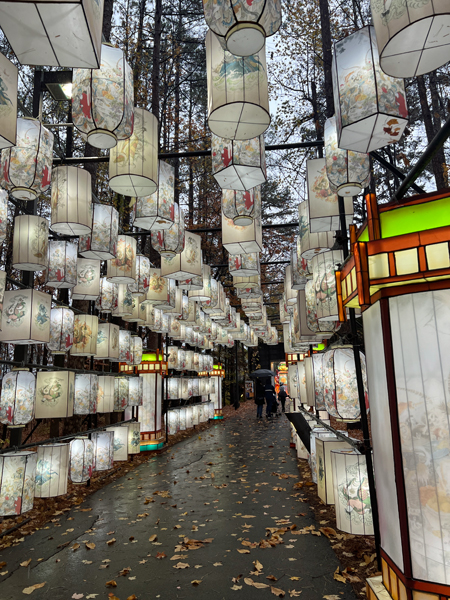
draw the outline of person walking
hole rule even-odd
[[[264,386],[260,380],[261,379],[257,379],[255,385],[255,403],[257,406],[257,417],[262,419],[263,415],[263,408],[265,401],[265,391]]]
[[[267,406],[266,407],[266,415],[267,419],[272,419],[272,412],[273,404],[276,399],[275,389],[272,384],[270,379],[268,379],[265,386],[265,397]]]
[[[287,398],[287,394],[283,384],[282,386],[281,384],[278,394],[278,399],[280,400],[282,408],[282,412],[285,413],[285,403]]]

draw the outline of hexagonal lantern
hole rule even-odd
[[[178,204],[173,204],[173,223],[169,228],[163,229],[153,229],[151,233],[151,240],[153,248],[164,258],[173,258],[176,254],[180,254],[184,250],[185,242],[185,232],[184,211],[180,208]]]
[[[231,190],[222,190],[222,212],[227,219],[232,219],[234,224],[240,226],[246,226],[251,225],[253,221],[261,216],[261,194],[260,185],[248,191]]]
[[[156,191],[152,194],[137,198],[133,208],[133,225],[147,230],[157,229],[158,230],[170,228],[174,220],[174,197],[175,171],[174,167],[163,161],[158,161],[158,186]]]
[[[211,139],[212,171],[215,179],[222,189],[231,190],[249,190],[265,182],[266,180],[266,170],[264,137],[262,135],[252,139],[242,141],[222,138],[212,134]]]
[[[77,244],[74,242],[54,240],[50,240],[48,246],[48,266],[44,273],[44,278],[47,286],[57,288],[73,288],[77,283]]]
[[[115,258],[117,249],[118,237],[118,229],[119,217],[118,212],[114,207],[103,204],[93,204],[92,232],[87,235],[81,235],[79,239],[79,254],[85,258],[104,260]]]
[[[116,257],[107,261],[107,280],[113,283],[119,283],[134,284],[136,279],[136,251],[137,243],[136,238],[120,234],[118,238]]]

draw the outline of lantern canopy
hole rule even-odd
[[[230,275],[236,276],[251,276],[260,275],[259,253],[250,253],[248,254],[238,254],[234,255],[230,254],[228,262]]]
[[[212,133],[211,140],[212,168],[213,175],[220,187],[226,190],[250,190],[266,181],[266,171],[264,138],[262,135],[252,139],[242,141],[220,138]]]
[[[72,483],[86,483],[91,478],[94,464],[94,443],[85,436],[78,436],[70,444],[69,474],[69,478]]]
[[[51,295],[32,289],[25,289],[21,290],[11,290],[4,293],[2,328],[0,335],[0,341],[16,344],[26,344],[49,343],[50,337]]]
[[[0,182],[3,187],[10,191],[15,198],[23,200],[33,200],[41,193],[45,192],[50,187],[51,179],[54,137],[37,119],[23,118],[17,118],[17,140],[14,147],[6,149],[1,153]],[[0,15],[1,13],[1,6],[5,4],[0,1]],[[4,105],[8,103],[3,100]],[[18,5],[15,1],[14,6]]]
[[[114,207],[103,204],[93,204],[92,232],[88,234],[80,236],[79,243],[79,254],[85,258],[91,259],[106,260],[115,258],[118,240],[118,227],[119,219],[118,212]]]
[[[74,338],[72,347],[70,350],[70,355],[87,356],[94,356],[97,351],[98,323],[98,317],[96,316],[83,314],[76,314],[74,322]]]
[[[116,377],[114,383],[114,411],[119,412],[123,411],[128,405],[129,401],[129,384],[130,378],[126,377]]]
[[[104,313],[111,313],[113,309],[117,308],[118,300],[118,288],[119,284],[112,283],[108,281],[106,277],[102,277],[100,280],[100,288],[99,295],[95,303],[95,307],[99,312]]]
[[[13,245],[13,254],[12,258],[13,268],[26,271],[40,271],[48,267],[48,221],[44,218],[32,215],[21,215],[14,218]]]
[[[335,272],[338,265],[344,262],[342,250],[335,250],[318,254],[312,259],[313,279],[315,294],[317,319],[320,321],[339,321],[339,310],[337,301],[336,278]]]
[[[228,139],[247,140],[263,134],[270,124],[266,61],[264,48],[258,52],[243,58],[238,57],[225,50],[220,40],[212,31],[208,31],[206,38],[206,63],[208,86],[208,126],[215,135]]]
[[[324,355],[323,361],[324,377],[324,397],[327,412],[334,417],[346,421],[352,421],[359,420],[360,416],[360,406],[358,393],[353,349],[344,347],[328,351]],[[360,352],[360,359],[365,393],[367,397],[366,363],[364,355]]]
[[[366,26],[334,44],[334,49],[332,66],[334,101],[336,116],[338,146],[344,149],[367,153],[399,141],[408,122],[408,113],[404,85],[403,81],[386,75],[380,68],[377,43],[373,27]]]
[[[47,286],[57,288],[73,288],[77,282],[77,243],[66,241],[60,241],[50,240],[48,246],[48,266],[44,274],[45,281]]]
[[[2,108],[0,116],[0,149],[7,148],[16,145],[17,121],[17,100],[18,78],[18,68],[2,54],[0,54],[0,67],[2,74],[2,91],[3,97]]]
[[[15,370],[7,373],[3,378],[0,399],[0,422],[11,427],[23,427],[28,423],[33,420],[35,411],[35,401],[36,379],[35,375],[25,370]]]
[[[335,192],[344,197],[351,196],[356,196],[368,186],[370,181],[370,158],[368,154],[341,149],[338,146],[335,116],[326,120],[324,128],[326,165],[327,176],[329,181],[330,189]]]
[[[149,284],[151,268],[151,264],[149,258],[143,255],[139,254],[136,257],[136,278],[134,283],[129,284],[128,288],[134,296],[138,296],[139,297],[147,294],[149,290]]]
[[[112,323],[98,323],[97,346],[95,357],[96,359],[110,360],[116,363],[119,359],[119,326]],[[108,410],[103,412],[109,412]]]
[[[180,208],[178,204],[173,204],[173,223],[169,228],[163,229],[153,229],[151,233],[151,239],[153,248],[164,258],[171,258],[183,251],[185,244],[185,234],[184,211]]]
[[[75,374],[69,371],[57,370],[59,371],[40,371],[37,373],[36,388],[36,408],[35,419],[60,418],[73,417]]]
[[[134,284],[136,279],[136,251],[137,243],[136,238],[124,235],[119,235],[117,244],[116,257],[107,261],[107,280],[113,283],[119,283]]]
[[[299,224],[299,237],[298,235],[299,250],[301,258],[305,260],[310,260],[317,254],[327,250],[331,250],[335,243],[335,232],[330,230],[317,233],[310,233],[310,221],[309,216],[310,212],[308,199],[299,204],[298,208]]]
[[[133,77],[132,72],[121,49],[104,44],[101,48],[101,64],[99,69],[75,69],[73,73],[72,100],[72,115],[74,126],[83,134],[87,135],[87,142],[97,148],[109,149],[115,147],[118,141],[128,139],[133,132],[133,110],[134,100]]]
[[[161,255],[161,273],[163,277],[169,277],[176,280],[186,280],[186,278],[193,278],[200,277],[202,273],[202,261],[201,240],[200,236],[190,232],[185,232],[184,237],[184,246],[181,252],[171,256],[167,256]],[[162,233],[165,240],[166,232],[172,230],[166,230],[162,232],[157,231],[158,235]],[[152,232],[152,240],[154,233]],[[186,286],[182,286],[186,289]]]
[[[50,340],[47,345],[48,349],[54,354],[64,354],[69,351],[73,344],[74,324],[74,314],[72,310],[68,308],[58,308],[60,307],[51,309],[50,318]]]
[[[100,260],[84,259],[78,259],[77,266],[77,285],[72,290],[72,300],[95,300],[98,298],[100,291]]]
[[[115,376],[109,375],[101,375],[98,379],[98,394],[97,413],[109,413],[114,411]]]
[[[94,445],[94,470],[97,471],[107,470],[112,469],[114,457],[114,433],[110,431],[104,431],[100,432],[96,432],[92,434],[92,441]]]
[[[260,252],[263,248],[262,237],[262,226],[260,217],[256,217],[249,226],[242,226],[234,223],[232,219],[226,218],[222,211],[221,219],[222,227],[222,243],[224,248],[231,254],[236,254]]]
[[[233,220],[234,225],[245,226],[251,225],[254,220],[261,216],[261,194],[260,185],[252,189],[244,191],[234,190],[222,190],[222,211],[225,217]]]
[[[137,198],[133,208],[133,225],[147,230],[157,230],[168,229],[173,225],[174,219],[174,209],[175,171],[174,167],[163,161],[158,161],[158,183],[157,190],[152,194]]]
[[[158,122],[156,117],[146,110],[139,108],[134,108],[134,128],[132,136],[127,140],[121,141],[110,151],[109,168],[109,184],[112,190],[122,195],[142,197],[152,194],[156,191],[158,180]]]
[[[37,452],[19,451],[0,455],[0,517],[9,516],[20,515],[32,509],[35,493],[35,480],[37,457]]]
[[[203,285],[202,289],[197,291],[191,289],[188,293],[188,297],[196,302],[203,302],[211,299],[212,294],[211,289],[211,267],[204,264],[202,267]]]
[[[64,165],[54,169],[52,175],[51,216],[51,226],[52,230],[65,235],[77,235],[90,234],[92,225],[92,204],[91,173],[85,169]]]
[[[67,493],[68,476],[69,468],[69,459],[70,443],[60,443],[58,444],[49,444],[38,446],[37,453],[37,461],[35,481],[35,497],[48,498],[63,495]]]
[[[75,376],[74,415],[83,415],[96,414],[97,410],[98,394],[98,375],[80,373],[76,373]]]
[[[136,454],[140,453],[140,423],[137,422],[127,423],[128,433],[128,454]]]

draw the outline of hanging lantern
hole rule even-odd
[[[188,297],[196,302],[203,302],[211,299],[212,294],[211,289],[211,266],[203,264],[202,269],[203,285],[202,289],[197,291],[191,289],[188,293]]]
[[[251,224],[247,226],[243,226],[233,223],[233,219],[226,218],[222,211],[221,222],[222,220],[222,246],[231,254],[243,254],[259,252],[263,250],[262,237],[262,232],[261,217],[256,217]]]
[[[6,239],[8,231],[8,193],[4,190],[0,188],[0,243],[3,243]],[[0,135],[0,145],[1,143],[1,133]],[[0,64],[1,62],[1,54],[0,56]]]
[[[127,316],[132,314],[133,303],[133,299],[132,292],[129,291],[127,284],[113,284],[117,286],[117,295],[115,305],[112,310],[112,317],[120,317]]]
[[[325,120],[324,132],[325,142],[326,170],[331,190],[344,197],[349,196],[356,196],[368,186],[370,181],[370,158],[368,154],[341,149],[338,147],[335,116]]]
[[[126,377],[115,377],[114,400],[114,411],[119,412],[123,411],[128,405],[129,401],[129,384],[130,378]]]
[[[255,276],[245,277],[233,276],[233,285],[236,289],[237,297],[243,298],[252,297],[252,293],[256,296],[261,296],[260,281],[260,275]]]
[[[156,331],[162,327],[162,311],[154,307],[154,305],[148,304],[140,308],[145,308],[145,312],[146,311],[144,324],[148,327],[153,331]]]
[[[143,393],[143,403],[138,412],[138,416],[141,427],[141,434],[143,445],[143,449],[151,447],[160,443],[161,433],[161,416],[162,378],[160,374],[153,373],[151,374],[144,374],[140,376],[143,380],[144,384]]]
[[[191,290],[194,291],[201,290],[203,287],[203,280],[202,275],[190,278],[186,280],[179,280],[178,285],[181,289],[189,291]],[[201,260],[200,266],[200,270],[201,270],[203,262]]]
[[[133,226],[148,230],[162,230],[172,227],[174,220],[174,201],[175,171],[174,167],[163,161],[158,161],[158,187],[156,191],[150,195],[137,198],[133,208]]]
[[[113,467],[114,453],[114,432],[108,431],[97,432],[93,433],[91,439],[94,445],[94,470],[97,471],[109,470]]]
[[[175,435],[179,430],[179,410],[175,410],[171,409],[173,410],[169,410],[166,414],[168,421],[168,434],[171,435]]]
[[[92,225],[92,203],[91,174],[85,169],[64,165],[54,169],[52,175],[51,218],[51,226],[52,230],[65,235],[77,235],[90,234]]]
[[[178,409],[179,415],[179,430],[182,431],[186,430],[186,408],[182,407]]]
[[[118,299],[118,285],[120,284],[115,284],[108,281],[106,277],[102,277],[100,280],[100,289],[98,298],[96,299],[95,306],[96,310],[102,313],[111,313],[115,307],[117,309]]]
[[[0,118],[0,150],[16,145],[17,123],[17,101],[18,79],[18,68],[2,54],[0,54],[0,67],[2,74],[2,110]]]
[[[169,312],[175,307],[176,303],[176,284],[175,280],[170,279],[166,279],[167,283],[167,292],[165,297],[159,302],[154,305],[159,308],[164,312],[166,311]]]
[[[68,476],[69,468],[69,457],[70,443],[60,443],[58,444],[48,444],[37,447],[37,460],[35,480],[35,497],[48,498],[63,495],[67,493]]]
[[[140,454],[140,424],[137,422],[127,423],[128,433],[128,449],[127,447],[128,454]]]
[[[366,457],[354,451],[339,451],[333,450],[331,454],[332,472],[332,479],[334,491],[334,501],[336,513],[336,529],[355,535],[374,535],[373,518],[367,468]]]
[[[163,229],[153,229],[151,233],[151,240],[153,248],[163,257],[167,259],[170,259],[183,251],[185,243],[185,232],[184,211],[180,208],[178,204],[173,204],[173,223],[169,228]]]
[[[129,377],[129,396],[127,406],[132,407],[141,406],[143,401],[143,381],[141,377]]]
[[[69,475],[70,482],[78,484],[85,483],[91,478],[94,464],[94,443],[85,436],[78,436],[70,444]]]
[[[219,307],[219,284],[215,278],[211,277],[210,283],[211,287],[211,297],[206,301],[200,303],[202,309],[204,313],[209,314],[214,314]]]
[[[100,293],[100,260],[84,259],[78,259],[77,266],[77,284],[72,291],[72,300],[96,300]]]
[[[51,295],[31,289],[24,289],[22,290],[11,290],[4,293],[2,328],[0,335],[0,341],[16,344],[27,344],[48,343],[50,338]]]
[[[73,344],[70,350],[70,355],[87,356],[94,356],[97,351],[98,323],[98,317],[93,315],[77,314],[74,321],[74,337]]]
[[[73,288],[77,282],[77,244],[73,242],[63,241],[52,241],[48,242],[48,266],[44,273],[44,278],[47,286],[57,288]]]
[[[182,302],[183,294],[181,288],[175,287],[175,307],[162,307],[164,312],[169,312],[172,320],[176,319],[180,319],[182,315]]]
[[[119,330],[119,362],[129,362],[131,359],[131,331],[125,330]]]
[[[180,384],[180,379],[171,377],[166,380],[166,399],[169,400],[179,399],[181,395]]]
[[[182,251],[170,257],[161,255],[161,274],[165,277],[180,280],[180,284],[188,278],[191,281],[201,276],[202,270],[202,263],[201,240],[201,236],[188,232],[183,233],[184,243]],[[173,231],[171,229],[160,232],[152,232],[152,240],[155,235],[162,235],[165,241],[168,232]],[[186,285],[180,286],[184,289],[198,289],[186,283]]]
[[[313,360],[312,364],[313,370],[313,380],[315,400],[314,404],[317,411],[326,411],[326,408],[324,396],[324,375],[323,362],[324,354],[313,354],[312,358]]]
[[[114,411],[115,377],[110,375],[102,375],[98,377],[98,394],[97,413],[109,413]]]
[[[199,405],[195,405],[193,406],[192,407],[192,422],[193,426],[198,425],[199,423]]]
[[[192,381],[192,390],[193,396],[198,396],[200,395],[199,384],[199,378],[193,378]],[[196,362],[194,358],[194,366],[195,366],[194,370],[198,371],[199,369],[199,358],[200,354],[196,353],[197,357],[197,361]]]
[[[41,371],[37,372],[36,389],[35,419],[59,418],[67,418],[73,416],[74,404],[74,394],[75,376],[74,372],[58,370],[59,371]]]
[[[0,422],[10,427],[23,427],[28,423],[34,419],[35,407],[35,401],[36,379],[35,375],[26,370],[15,370],[7,373],[3,378],[0,399]]]
[[[351,447],[349,443],[341,439],[334,435],[318,435],[316,438],[316,459],[317,481],[317,494],[324,504],[334,504],[333,478],[331,452],[339,449],[342,450],[351,451]]]
[[[270,123],[265,48],[247,57],[241,58],[227,52],[222,45],[221,41],[213,32],[208,31],[206,38],[206,63],[208,86],[208,124],[211,131],[216,135],[227,139],[246,140],[262,135]]]
[[[116,257],[107,261],[107,280],[113,283],[130,284],[135,283],[136,277],[136,238],[124,235],[119,235],[118,239]]]
[[[159,305],[163,303],[167,299],[168,291],[168,284],[169,280],[162,276],[161,275],[161,269],[153,267],[152,266],[150,271],[149,288],[145,302],[150,304]]]
[[[128,430],[127,426],[116,426],[114,427],[108,427],[106,430],[113,433],[113,461],[128,461]]]
[[[336,277],[335,272],[337,267],[344,262],[342,250],[337,250],[320,253],[312,259],[313,279],[315,293],[317,320],[339,321],[339,311],[337,302],[336,283]]]
[[[97,345],[95,357],[96,360],[110,360],[114,362],[119,361],[119,326],[111,323],[99,323],[98,326],[97,341]],[[108,410],[103,412],[109,412]]]
[[[380,68],[377,43],[373,27],[366,26],[334,44],[332,71],[338,147],[357,152],[367,153],[399,141],[408,122],[408,113],[404,85],[403,81],[386,75]],[[412,57],[411,64],[415,61]]]
[[[326,409],[331,416],[344,421],[355,421],[360,419],[360,407],[357,384],[353,349],[342,347],[328,351],[324,355],[323,361],[324,377],[324,393]],[[367,398],[366,364],[364,355],[360,352],[360,358],[365,394]]]
[[[187,406],[186,409],[186,429],[189,429],[193,427],[193,406]]]
[[[103,204],[94,204],[91,231],[89,234],[80,236],[79,241],[79,254],[85,258],[91,259],[106,260],[115,258],[118,239],[118,229],[119,219],[118,212],[114,207]]]
[[[132,364],[136,366],[141,364],[142,360],[143,348],[143,342],[141,337],[136,336],[132,336],[131,341],[131,346]]]
[[[50,340],[47,345],[47,348],[54,354],[64,354],[69,351],[73,343],[74,323],[74,314],[72,310],[67,308],[52,308],[50,315]]]
[[[120,142],[110,151],[109,166],[109,184],[112,190],[122,195],[142,197],[152,194],[156,191],[158,183],[158,122],[156,116],[141,108],[134,108],[134,129],[130,138]]]
[[[287,265],[285,268],[284,289],[285,297],[285,302],[289,311],[289,306],[295,306],[297,302],[297,290],[292,288],[292,272],[291,265]]]
[[[140,304],[139,300],[137,296],[132,296],[131,314],[125,315],[122,317],[123,321],[128,322],[140,323],[144,323],[141,313],[140,308]]]
[[[14,218],[13,239],[13,254],[12,258],[13,268],[26,271],[40,271],[48,267],[48,221],[41,217],[30,215],[22,215]]]
[[[32,509],[35,493],[35,480],[37,457],[37,452],[32,452],[23,451],[21,452],[11,452],[6,454],[0,455],[0,516],[3,517],[7,516],[20,515]]]
[[[181,398],[185,400],[189,400],[192,396],[192,381],[187,378],[183,378],[179,381],[181,381]]]
[[[299,225],[299,231],[298,242],[300,246],[299,250],[301,258],[309,262],[316,254],[332,249],[335,243],[335,231],[325,231],[317,233],[310,233],[309,206],[309,202],[307,200],[300,203],[298,207]]]
[[[14,147],[4,149],[1,156],[0,177],[0,182],[16,199],[32,201],[49,188],[51,181],[54,136],[36,119],[24,118],[17,118],[17,140]],[[7,105],[7,101],[3,100],[2,104]],[[0,14],[2,9],[0,1]]]
[[[158,333],[168,333],[169,327],[169,315],[165,314],[161,311],[159,311],[160,317],[160,319],[158,314],[158,321],[156,318],[156,308],[155,311],[155,324],[153,328],[152,329],[153,332]]]
[[[151,267],[150,259],[143,255],[138,254],[136,257],[136,278],[134,283],[129,284],[128,288],[134,296],[138,296],[139,297],[148,293],[149,289],[149,286]]]
[[[235,225],[242,226],[246,226],[251,225],[254,220],[261,217],[261,194],[260,185],[250,190],[245,191],[227,190],[222,190],[222,210],[223,214],[227,219],[231,219]]]
[[[339,230],[341,229],[338,196],[330,188],[326,170],[326,160],[321,158],[316,159],[307,160],[307,180],[308,190],[309,224],[310,232],[314,233]],[[344,204],[347,228],[352,221],[353,217],[353,202],[351,196],[344,199]]]
[[[241,141],[221,138],[212,133],[211,138],[212,172],[214,177],[221,188],[225,190],[250,190],[258,186],[266,181],[266,170],[264,136],[259,136],[255,138]]]
[[[291,249],[291,261],[290,265],[291,269],[291,289],[294,290],[304,289],[308,279],[311,277],[308,264],[306,260],[301,258],[300,253],[300,249],[299,236],[297,236],[297,242],[294,248]]]
[[[320,341],[325,338],[329,338],[336,332],[341,323],[325,320],[318,320],[317,310],[316,293],[314,283],[311,279],[306,283],[305,290],[298,290],[298,311],[300,326],[300,337],[306,340],[309,338],[316,338]]]
[[[73,74],[72,99],[72,116],[74,125],[82,134],[86,135],[88,143],[97,148],[110,149],[116,146],[118,140],[127,140],[133,132],[133,114],[134,96],[132,71],[125,58],[123,51],[104,43],[101,47],[101,63],[99,69],[74,69]]]
[[[74,407],[73,411],[74,415],[83,415],[96,414],[97,410],[98,394],[98,375],[80,373],[76,373],[75,378],[74,391],[75,389],[74,400]]]
[[[230,275],[249,276],[260,275],[259,253],[250,253],[248,254],[238,254],[234,255],[230,254],[228,262]]]

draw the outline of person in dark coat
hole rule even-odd
[[[272,416],[273,405],[276,400],[275,388],[272,384],[270,379],[268,379],[265,386],[265,397],[267,405],[266,408],[266,416],[269,420]]]
[[[281,403],[283,414],[285,411],[285,404],[287,396],[286,389],[285,391],[284,385],[281,385],[280,388],[278,395],[278,398]]]
[[[264,386],[260,380],[261,379],[256,379],[255,390],[255,403],[257,406],[257,418],[262,418],[263,414],[263,408],[265,401],[265,391]]]

